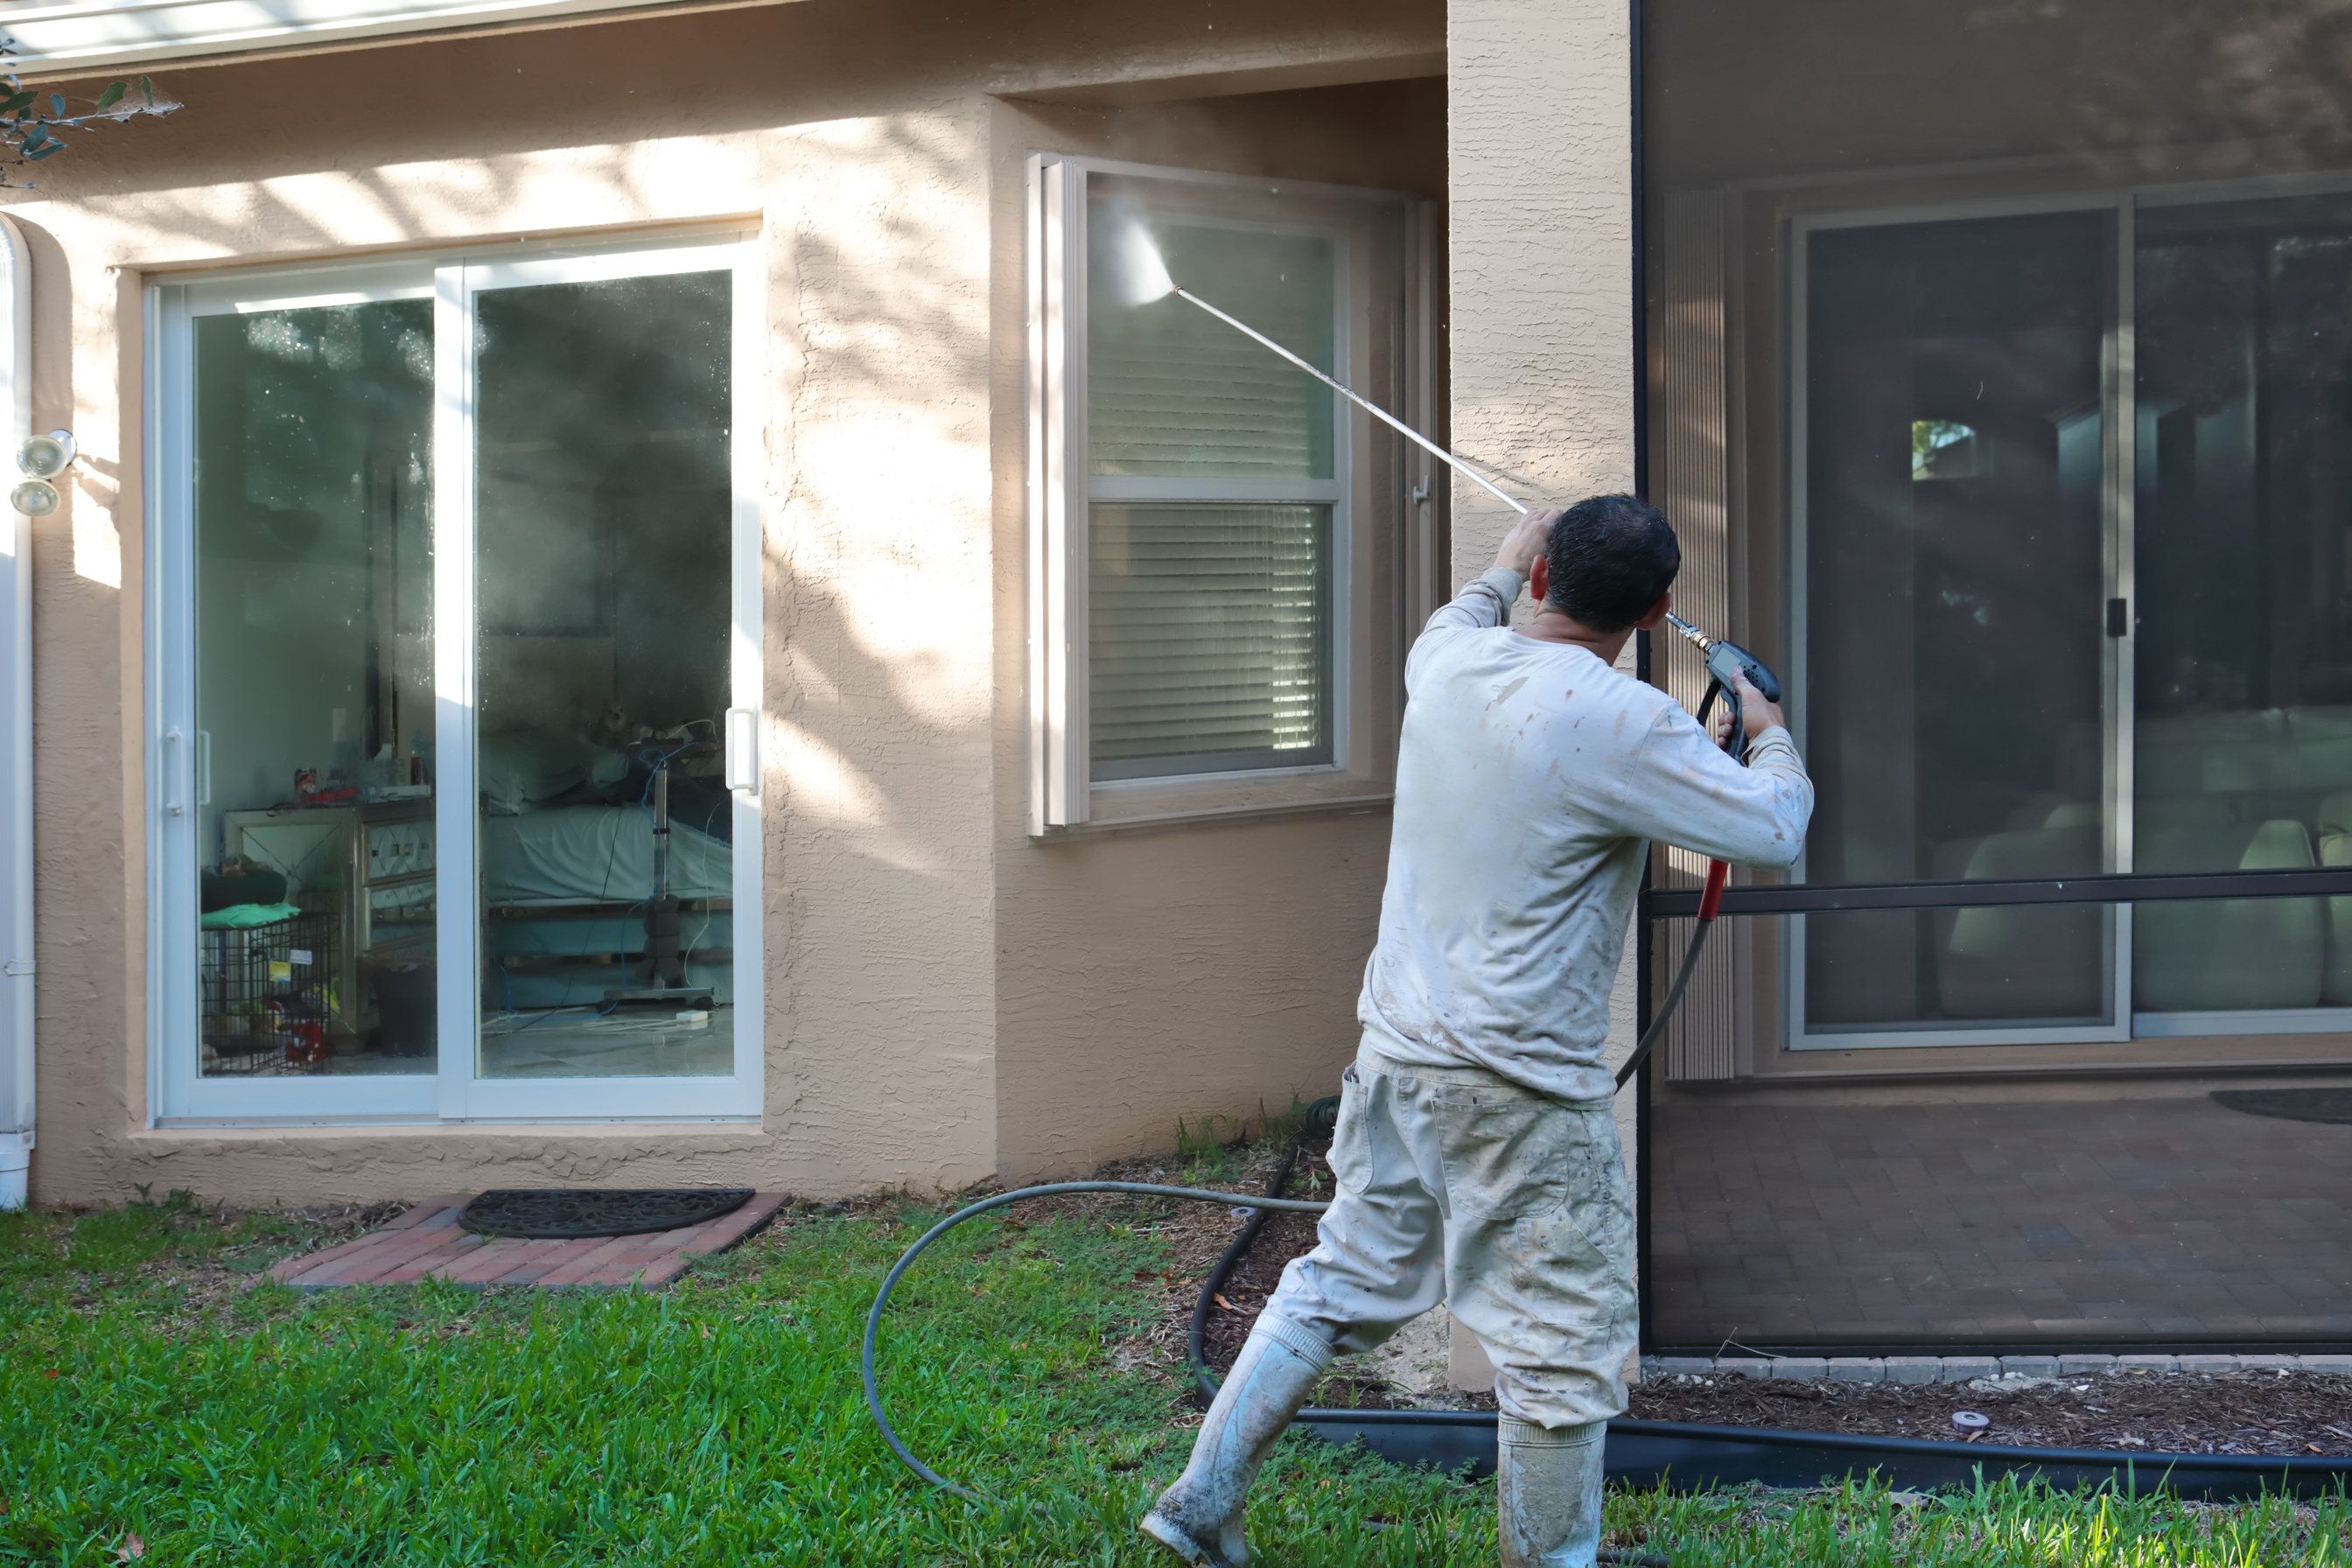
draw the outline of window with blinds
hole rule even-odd
[[[1328,371],[1339,362],[1343,234],[1335,230],[1224,219],[1191,205],[1154,211],[1147,181],[1101,179],[1088,191],[1086,411],[1088,749],[1092,777],[1101,782],[1327,764],[1335,762],[1335,519],[1342,510],[1339,406],[1330,391],[1244,335],[1174,296],[1135,306],[1111,286],[1122,224],[1145,222],[1175,279]]]

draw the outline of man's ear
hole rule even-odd
[[[1636,629],[1646,631],[1653,630],[1660,625],[1672,606],[1672,594],[1670,588],[1659,597],[1636,623]]]
[[[1539,554],[1534,562],[1529,581],[1529,589],[1532,598],[1539,604],[1548,598],[1549,584],[1549,571],[1548,559]]]

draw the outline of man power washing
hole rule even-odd
[[[1339,1188],[1312,1253],[1289,1264],[1205,1418],[1185,1471],[1143,1518],[1142,1531],[1192,1563],[1242,1564],[1244,1495],[1258,1467],[1337,1352],[1367,1351],[1442,1300],[1486,1348],[1497,1373],[1499,1547],[1505,1567],[1588,1568],[1601,1533],[1603,1424],[1625,1409],[1623,1367],[1636,1342],[1632,1211],[1603,1057],[1609,999],[1651,838],[1740,864],[1786,868],[1799,855],[1813,793],[1778,708],[1741,682],[1749,765],[1737,764],[1672,698],[1612,668],[1630,633],[1660,624],[1681,558],[1666,519],[1637,498],[1605,495],[1519,521],[1487,572],[1434,616],[1409,655],[1388,884],[1359,1007],[1363,1041],[1345,1077],[1329,1162]],[[1523,629],[1505,624],[1529,572],[1539,610]]]

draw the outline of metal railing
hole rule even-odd
[[[1857,884],[1769,884],[1730,887],[1722,894],[1721,915],[1735,916],[2044,905],[2102,905],[2200,900],[2352,896],[2352,867],[2277,870],[2189,873],[2116,873],[2052,879],[1954,880]],[[1693,918],[1698,911],[1700,890],[1649,889],[1642,895],[1641,914],[1649,921]]]

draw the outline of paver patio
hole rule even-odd
[[[721,1252],[763,1226],[788,1199],[788,1194],[760,1193],[733,1211],[704,1224],[634,1236],[555,1240],[483,1237],[459,1227],[458,1215],[473,1194],[438,1194],[424,1199],[381,1229],[328,1249],[279,1260],[270,1270],[271,1278],[301,1290],[408,1283],[430,1278],[465,1285],[656,1289],[676,1279],[696,1258]]]
[[[1690,1096],[1653,1111],[1651,1289],[1657,1342],[1713,1351],[1718,1344],[1968,1343],[2174,1348],[2219,1342],[2340,1343],[2352,1321],[2352,1127],[2249,1116],[2195,1094],[2108,1100],[1796,1106]]]

